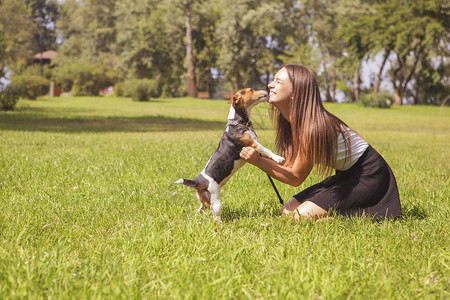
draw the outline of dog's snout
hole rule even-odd
[[[258,98],[259,101],[259,99],[263,99],[267,100],[269,97],[269,96],[268,92],[267,92],[263,90],[259,91],[261,92],[261,94]]]

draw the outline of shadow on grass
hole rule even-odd
[[[225,222],[230,222],[244,218],[250,218],[257,217],[263,215],[273,217],[277,217],[281,215],[281,208],[266,209],[262,211],[257,209],[247,208],[233,208],[228,206],[224,206],[222,213],[222,220]],[[399,221],[407,219],[423,220],[427,218],[428,216],[426,212],[422,207],[416,206],[410,207],[404,207],[402,216],[398,218],[394,219],[384,220],[373,220],[374,222],[393,221]],[[335,218],[349,219],[348,217],[338,216]],[[366,217],[369,219],[371,217]]]
[[[85,132],[154,132],[177,131],[192,131],[215,130],[221,130],[225,128],[225,122],[209,121],[185,118],[173,118],[161,116],[125,117],[95,117],[91,116],[87,117],[53,117],[47,118],[44,116],[29,114],[4,114],[0,116],[0,130],[25,131],[60,132],[70,133]]]
[[[250,207],[242,208],[235,208],[227,206],[223,206],[222,214],[222,218],[223,222],[231,222],[235,220],[239,220],[243,218],[252,218],[259,217],[263,215],[267,217],[277,217],[281,215],[281,207],[279,210],[278,208],[274,209],[269,208],[263,209],[258,209]]]
[[[413,206],[409,206],[403,207],[403,209],[402,218],[407,219],[412,219],[423,220],[427,218],[428,216],[425,209],[421,207],[416,205],[411,205]]]

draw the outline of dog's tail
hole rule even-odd
[[[198,188],[199,185],[197,181],[194,180],[180,179],[174,183],[181,184],[182,184],[186,186],[194,188]]]

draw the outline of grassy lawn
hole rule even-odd
[[[373,222],[367,219],[339,219],[334,222],[303,221],[300,225],[279,215],[280,205],[266,175],[251,165],[244,166],[223,189],[223,225],[216,225],[210,213],[196,214],[199,204],[192,189],[172,183],[180,178],[194,178],[201,171],[216,147],[224,128],[229,107],[226,101],[212,101],[184,98],[155,100],[142,104],[125,98],[41,98],[36,101],[21,100],[14,112],[0,112],[0,298],[77,299],[133,298],[246,299],[393,299],[448,299],[450,295],[450,201],[450,108],[403,106],[386,110],[365,108],[347,104],[326,104],[327,108],[364,136],[387,160],[397,178],[405,218],[394,221]],[[262,104],[254,109],[252,117],[261,143],[269,148],[273,145],[274,131],[268,116],[268,104]],[[322,179],[313,173],[299,189],[276,183],[285,202],[295,193]]]

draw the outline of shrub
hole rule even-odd
[[[26,66],[15,71],[16,75],[37,76],[41,76],[41,68],[39,64],[35,64],[30,66]],[[44,64],[43,67],[43,77],[51,81],[52,73],[53,71],[49,64]]]
[[[125,86],[123,82],[119,82],[115,84],[113,88],[114,95],[118,97],[122,97],[125,96]]]
[[[152,97],[157,97],[158,85],[157,80],[147,79],[130,79],[125,82],[125,95],[131,97],[135,101],[148,101]]]
[[[38,97],[47,94],[49,91],[50,85],[50,81],[41,76],[31,75],[15,75],[12,79],[10,84],[10,88],[18,95],[22,97],[27,99],[34,100]]]
[[[19,97],[17,93],[11,88],[8,86],[7,88],[0,90],[0,110],[8,111],[9,110],[13,110],[18,101]]]
[[[366,94],[361,97],[361,104],[366,107],[391,108],[390,107],[394,102],[394,98],[390,93],[384,92],[380,92],[378,93],[374,93]]]
[[[99,63],[78,62],[74,63],[66,64],[58,68],[55,74],[56,81],[62,85],[65,90],[71,89],[73,96],[82,96],[86,95],[95,96],[99,95],[100,91],[113,85],[120,79],[120,73],[110,67]]]

